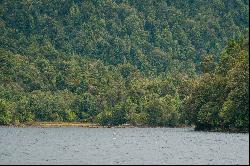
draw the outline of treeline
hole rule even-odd
[[[127,123],[136,125],[140,124],[152,126],[174,126],[184,124],[195,124],[198,129],[213,129],[218,128],[227,130],[234,129],[247,130],[249,125],[249,65],[248,40],[244,40],[237,42],[231,41],[226,49],[222,53],[217,64],[213,56],[209,56],[203,59],[201,65],[201,69],[205,73],[194,78],[190,78],[186,75],[167,76],[163,75],[147,77],[140,73],[140,71],[128,63],[115,66],[109,65],[108,67],[98,60],[92,60],[79,56],[62,57],[61,59],[50,61],[41,56],[33,57],[27,57],[2,50],[0,52],[1,71],[0,76],[0,123],[5,125],[9,124],[36,121],[84,121],[98,123],[105,125],[109,124],[116,125]]]
[[[219,0],[203,1],[183,0],[179,1],[165,0],[149,0],[145,1],[129,0],[52,0],[12,1],[2,0],[0,4],[0,124],[5,125],[37,121],[83,121],[97,123],[104,125],[117,125],[127,123],[154,126],[173,126],[193,124],[199,129],[220,129],[224,130],[237,129],[243,131],[248,130],[249,122],[249,71],[248,36],[249,1],[245,0],[233,0],[227,1]]]
[[[128,63],[117,66],[105,66],[101,61],[88,59],[80,56],[72,56],[50,61],[42,57],[31,58],[1,50],[0,54],[1,68],[1,80],[0,93],[2,118],[0,122],[3,124],[9,124],[15,122],[40,121],[80,121],[97,122],[103,124],[121,124],[126,123],[156,125],[173,125],[177,124],[179,116],[178,109],[180,103],[174,83],[174,79],[162,76],[152,77],[145,77],[136,69],[132,65]]]
[[[182,107],[185,112],[185,117],[191,124],[195,124],[197,129],[202,130],[218,129],[225,130],[235,129],[234,130],[249,131],[249,41],[243,40],[237,41],[230,41],[226,49],[222,53],[217,64],[214,63],[213,57],[206,57],[202,64],[204,73],[191,82],[192,88],[189,95],[184,99]]]

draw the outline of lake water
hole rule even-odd
[[[75,128],[71,127],[53,128],[37,128],[33,127],[23,128],[0,127],[0,164],[90,164],[151,164],[163,165],[168,164],[229,164],[233,165],[238,164],[249,164],[249,134],[234,134],[206,132],[197,132],[192,129],[153,128]]]

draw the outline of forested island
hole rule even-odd
[[[36,122],[83,122],[115,126],[124,124],[153,126],[166,126],[170,127],[194,125],[197,130],[212,130],[249,132],[249,0],[119,0],[0,0],[0,125],[12,125]]]

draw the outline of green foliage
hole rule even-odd
[[[173,126],[185,124],[194,124],[198,128],[203,129],[224,128],[236,128],[244,130],[249,126],[249,67],[248,40],[241,37],[248,34],[249,2],[241,0],[227,2],[222,0],[200,1],[187,0],[183,1],[163,0],[149,0],[145,1],[131,0],[88,0],[84,1],[74,0],[63,1],[59,0],[22,0],[16,1],[2,0],[0,6],[0,124],[5,125],[37,121],[80,121],[98,123],[104,125],[120,125],[126,123],[137,125],[164,126]]]
[[[12,104],[9,102],[3,99],[0,99],[0,125],[7,125],[11,124],[12,120],[13,112],[13,104]]]
[[[168,95],[162,98],[158,98],[153,96],[148,96],[149,98],[148,97],[147,101],[142,102],[143,104],[142,108],[144,112],[145,110],[146,116],[146,124],[152,126],[175,126],[178,124],[179,120],[179,116],[178,108],[179,104],[178,101],[171,96]]]
[[[50,60],[57,60],[63,54],[69,55],[76,54],[102,60],[106,63],[114,65],[118,65],[124,62],[125,60],[144,73],[153,72],[171,72],[175,71],[184,72],[188,70],[196,70],[191,67],[198,62],[199,56],[209,54],[218,55],[225,45],[228,39],[237,37],[248,28],[249,19],[248,6],[250,5],[243,0],[232,2],[226,2],[222,0],[215,0],[202,2],[189,0],[180,2],[176,2],[168,0],[149,0],[144,2],[133,0],[129,1],[125,0],[81,1],[72,0],[64,1],[59,0],[37,1],[13,1],[3,0],[1,3],[0,24],[1,30],[0,43],[1,47],[19,54],[32,56],[40,54]]]
[[[188,119],[190,123],[194,123],[198,129],[211,129],[220,128],[230,130],[230,129],[247,130],[249,129],[249,65],[248,40],[241,40],[237,42],[231,41],[226,49],[222,54],[218,65],[216,65],[216,69],[214,74],[207,73],[197,78],[194,82],[191,94],[184,99],[184,104],[183,108],[185,112],[186,119]]]
[[[29,98],[28,98],[25,96],[21,98],[17,103],[15,114],[15,121],[18,122],[22,123],[25,122],[32,122],[35,118],[34,114],[31,110],[29,106]]]

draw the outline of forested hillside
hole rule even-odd
[[[127,123],[154,126],[175,126],[185,124],[194,124],[199,129],[231,129],[248,130],[249,120],[249,56],[248,52],[249,12],[249,0],[243,0],[139,0],[4,0],[0,0],[0,124],[6,125],[37,121],[84,121],[98,123],[102,125],[110,124],[115,125]]]

